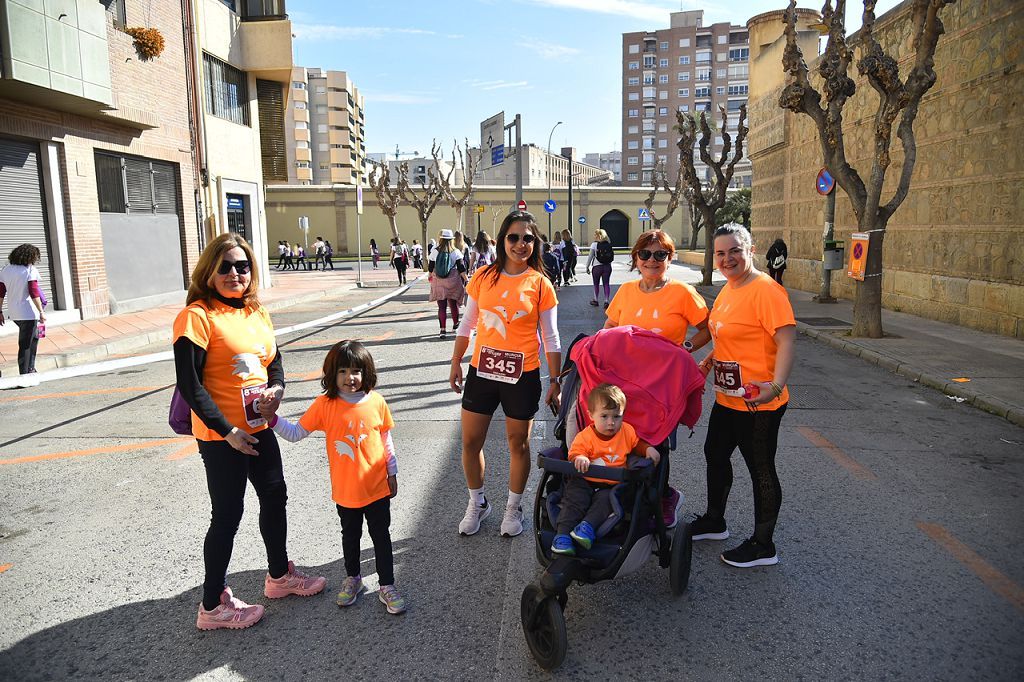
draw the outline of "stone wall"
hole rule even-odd
[[[883,261],[883,306],[891,309],[1024,339],[1024,190],[1021,185],[1024,175],[1022,95],[1024,91],[1022,64],[1024,4],[1018,0],[961,0],[941,11],[946,31],[939,41],[935,57],[936,83],[923,99],[915,126],[918,153],[909,195],[887,225]],[[763,254],[779,235],[788,243],[790,257],[785,284],[813,292],[820,289],[824,198],[814,188],[815,176],[823,164],[818,134],[810,118],[778,108],[779,87],[750,99],[750,142],[754,171],[752,227],[756,250]],[[866,179],[870,173],[877,94],[856,73],[857,92],[844,109],[844,132],[848,161]],[[877,20],[876,33],[884,49],[898,59],[903,78],[912,64],[910,2],[905,2]],[[836,238],[848,242],[857,222],[846,193],[836,187]],[[882,201],[889,201],[899,175],[903,158],[900,144],[895,138]],[[852,299],[855,282],[838,270],[832,276],[832,295]],[[752,83],[767,69],[781,69],[781,63],[752,60]],[[821,91],[814,64],[805,49],[814,84]]]

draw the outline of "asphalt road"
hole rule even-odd
[[[201,633],[193,627],[202,577],[201,543],[210,515],[201,462],[189,439],[175,437],[165,423],[174,369],[166,362],[0,394],[0,680],[75,679],[547,679],[528,655],[519,620],[519,594],[539,573],[529,532],[513,540],[499,537],[497,513],[470,539],[456,533],[466,500],[460,462],[459,402],[446,383],[452,341],[440,341],[425,282],[387,304],[345,322],[281,337],[289,384],[282,414],[298,416],[318,393],[318,371],[327,348],[338,339],[356,337],[369,344],[380,369],[380,390],[395,412],[400,491],[392,506],[397,580],[411,602],[407,615],[390,617],[371,593],[344,610],[333,603],[343,576],[340,524],[330,498],[322,436],[283,446],[289,492],[289,552],[297,564],[328,576],[327,592],[307,599],[264,600],[265,558],[257,527],[257,501],[250,489],[228,579],[238,597],[268,606],[265,620],[250,630]],[[784,498],[776,539],[782,563],[774,567],[742,571],[720,563],[718,553],[735,542],[696,544],[689,592],[674,600],[666,572],[652,559],[643,570],[620,580],[571,589],[566,612],[570,654],[555,677],[599,679],[1024,679],[1024,504],[1024,430],[801,336],[792,384],[793,403],[783,422],[778,460]],[[688,497],[687,512],[703,511],[705,419],[674,455],[672,482]],[[564,341],[602,325],[603,312],[587,305],[589,286],[561,291],[560,326]],[[736,541],[752,532],[750,480],[738,455],[728,520]],[[500,420],[487,443],[489,496],[503,505],[507,459]],[[273,314],[278,328],[352,306],[351,296],[304,305]],[[550,421],[536,422],[534,449],[553,445]],[[372,547],[364,534],[364,575],[373,574]],[[637,358],[638,371],[657,372],[657,358]],[[695,282],[694,272],[674,265],[674,275]],[[629,276],[617,265],[615,283]]]

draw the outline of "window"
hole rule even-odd
[[[664,100],[668,99],[668,92],[666,91],[659,91],[659,100]]]
[[[306,90],[306,83],[301,81],[293,81],[292,84],[293,89],[300,90]]]
[[[690,96],[689,88],[680,88],[682,89],[678,89],[678,96],[681,97],[686,98]]]
[[[728,50],[728,57],[729,61],[747,61],[749,58],[749,48],[736,48]]]
[[[628,157],[627,158],[627,165],[638,165],[639,161],[639,157],[635,156],[630,156]]]
[[[716,61],[718,62],[722,62],[726,61],[727,55],[727,54],[723,52],[720,52],[716,54]]]
[[[627,113],[628,117],[638,117],[638,109],[629,109]]]
[[[315,90],[315,93],[319,95],[324,94],[326,94],[326,87],[324,86],[317,86]]]
[[[716,95],[720,96],[724,94],[725,94],[725,86],[717,86],[715,90],[716,90]]]
[[[663,68],[668,67],[669,64],[668,59],[660,59],[659,62],[659,67]]]
[[[638,149],[639,147],[639,142],[636,140],[629,140],[627,143],[627,148],[630,149]]]
[[[683,38],[679,40],[679,47],[683,48],[691,46],[690,45],[690,39],[688,38]]]
[[[697,87],[694,91],[694,95],[698,98],[703,98],[710,97],[710,87]]]
[[[745,101],[739,100],[730,100],[727,104],[727,111],[738,111],[744,104],[745,106]]]
[[[652,176],[652,175],[651,171],[643,171],[643,175],[642,182],[647,183],[651,182]]]
[[[327,170],[330,168],[330,164],[327,162],[323,162],[319,163],[319,169],[322,170]]]
[[[306,110],[307,106],[305,102],[297,101],[298,102],[294,102],[294,108],[297,110]]]
[[[654,165],[655,155],[653,152],[645,152],[643,155],[643,164],[646,166]]]
[[[691,57],[683,55],[685,56],[680,56],[678,61],[679,65],[689,65],[690,63],[690,58]]]
[[[247,74],[204,52],[203,56],[206,78],[206,101],[209,112],[215,116],[246,126],[250,125],[249,112],[249,98],[247,86]]]
[[[176,164],[129,156],[97,152],[95,156],[96,178],[100,212],[111,213],[178,214],[178,172]]]
[[[295,144],[296,144],[296,148],[303,149],[308,149],[309,145],[307,141],[303,140],[297,140]]]
[[[747,79],[749,76],[749,66],[746,64],[730,64],[728,68],[728,79]]]
[[[711,111],[711,102],[704,102],[702,103],[697,103],[695,106],[695,111]]]
[[[668,114],[668,108],[666,107],[660,107],[658,113],[659,116],[667,116]]]
[[[644,87],[643,90],[643,97],[646,99],[653,99],[656,95],[656,89],[653,87]]]
[[[659,139],[658,142],[658,148],[667,148],[667,140],[663,139]]]
[[[634,172],[629,172],[627,175],[627,181],[636,181],[638,178],[638,173]]]
[[[319,143],[318,146],[318,151],[323,152],[327,152],[330,146],[326,143]]]
[[[678,110],[681,112],[685,112],[684,113],[689,111],[689,105],[685,104],[678,106]]]
[[[627,81],[627,85],[630,86],[639,86],[639,77],[630,77]]]
[[[294,125],[295,129],[298,130],[307,130],[308,128],[308,123],[304,121],[296,121]]]
[[[653,73],[645,74],[643,80],[643,85],[653,85],[655,81],[655,77]]]
[[[660,75],[659,78],[659,83],[663,84],[668,83],[669,79],[669,75]]]
[[[711,64],[711,53],[709,49],[704,51],[698,51],[696,55],[696,64]]]
[[[727,44],[729,39],[729,36],[725,35],[719,35],[717,38],[717,43],[720,44]]]
[[[659,124],[658,128],[658,132],[662,133],[667,132],[667,124],[661,123],[663,124]]]
[[[747,44],[749,41],[749,36],[748,32],[744,31],[743,32],[731,33],[729,36],[729,44]]]
[[[310,168],[310,162],[308,161],[296,161],[295,163],[295,167],[298,168]]]
[[[632,62],[628,62],[628,69],[631,70],[639,70],[639,62],[635,61],[630,61]]]
[[[667,155],[658,155],[658,161],[662,163],[667,163],[668,159]]]
[[[681,82],[685,82],[690,80],[690,72],[679,72],[677,75],[677,80]]]
[[[727,69],[717,69],[716,72],[716,78],[719,79],[725,79],[727,75]]]
[[[702,68],[696,70],[696,81],[710,81],[711,77],[711,68]]]
[[[666,40],[665,42],[661,42],[659,46],[659,50],[668,50],[668,46],[669,44]]]
[[[328,128],[327,124],[318,124],[317,127],[317,133],[321,134],[325,134],[328,132]]]
[[[639,52],[639,44],[632,44],[628,46],[628,53],[631,54],[638,54]]]
[[[643,64],[645,68],[653,68],[655,64],[655,57],[652,55],[645,55],[643,58]]]
[[[712,46],[712,35],[698,35],[696,38],[696,48],[708,47]]]
[[[627,97],[629,101],[638,101],[639,99],[639,93],[634,91],[635,92],[630,92]]]
[[[748,85],[729,85],[728,88],[728,96],[744,96],[748,94]]]
[[[643,149],[654,149],[654,138],[644,138],[643,143]]]
[[[639,127],[636,125],[630,125],[627,129],[627,134],[638,134],[639,132]]]
[[[104,7],[107,13],[112,15],[114,26],[117,28],[122,28],[126,26],[126,18],[124,0],[101,0],[101,3]]]
[[[327,109],[326,105],[316,105],[316,106],[315,110],[317,114],[325,114],[327,113]]]

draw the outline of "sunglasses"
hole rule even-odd
[[[251,268],[251,264],[249,260],[229,261],[225,260],[220,263],[217,272],[220,275],[228,275],[232,268],[233,268],[238,275],[248,274]]]
[[[665,262],[670,255],[670,252],[662,250],[653,251],[646,249],[637,251],[637,259],[645,261],[650,259],[653,257],[656,262]]]
[[[520,241],[521,238],[524,244],[531,244],[535,242],[536,238],[535,234],[529,233],[524,234],[521,236],[516,233],[506,233],[506,239],[509,243],[514,245]]]

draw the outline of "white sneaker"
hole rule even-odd
[[[470,499],[466,512],[459,525],[459,533],[466,536],[476,534],[479,530],[481,522],[489,516],[491,512],[491,507],[485,498],[484,505],[479,505]]]
[[[513,537],[522,533],[523,528],[524,515],[520,506],[514,509],[506,508],[500,529],[501,536],[508,537]]]

